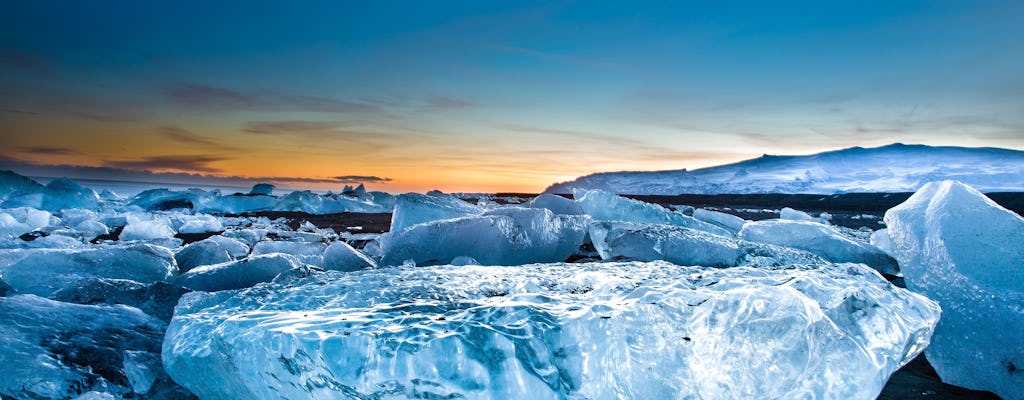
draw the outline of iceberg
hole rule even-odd
[[[556,214],[563,215],[581,215],[585,214],[583,210],[578,203],[573,200],[560,196],[552,194],[541,194],[522,205],[527,208],[544,208],[549,210]]]
[[[197,267],[181,275],[177,283],[189,289],[211,292],[245,288],[253,286],[262,282],[268,282],[272,280],[279,274],[303,265],[297,258],[287,254],[273,253],[272,254],[254,255],[242,260],[226,262],[224,263]]]
[[[201,214],[190,216],[185,216],[182,225],[176,230],[180,233],[185,234],[197,234],[215,232],[222,232],[224,229],[220,219],[213,216]]]
[[[245,257],[249,254],[250,250],[247,245],[235,239],[219,235],[215,235],[203,240],[195,242],[185,246],[176,252],[174,257],[178,265],[179,271],[183,273],[199,266],[217,264]]]
[[[151,219],[145,219],[152,216],[130,214],[127,217],[127,223],[119,235],[119,240],[125,241],[140,240],[153,240],[174,238],[175,232],[170,226],[170,222],[165,218],[158,217]]]
[[[169,280],[177,274],[177,268],[173,255],[168,249],[148,244],[138,243],[120,246],[96,246],[84,249],[41,249],[21,251],[10,264],[0,264],[0,274],[17,292],[49,297],[60,290],[73,285],[78,280],[89,278],[125,279],[143,283],[150,283]]]
[[[323,253],[323,267],[325,270],[348,271],[354,271],[362,269],[377,267],[377,263],[348,244],[340,241],[330,244]]]
[[[217,194],[198,189],[189,189],[185,191],[172,191],[168,189],[159,188],[161,189],[152,189],[141,192],[136,195],[128,202],[128,206],[136,206],[148,211],[160,211],[178,209],[191,209],[195,208],[206,200],[213,198]]]
[[[721,236],[694,229],[669,225],[643,224],[615,221],[595,221],[590,224],[590,237],[596,249],[603,260],[617,260],[650,261],[663,260],[679,265],[692,265],[723,268],[744,265],[769,266],[780,266],[794,264],[824,264],[825,260],[813,254],[795,249],[767,244],[750,242]]]
[[[783,220],[765,220],[746,223],[739,234],[739,238],[744,240],[790,247],[811,252],[834,262],[852,262],[866,264],[885,274],[895,275],[899,274],[899,265],[893,258],[870,244],[850,239],[831,226],[807,221]]]
[[[0,171],[0,199],[2,199],[9,194],[18,192],[27,193],[39,192],[42,188],[42,185],[27,177],[18,174],[8,170]]]
[[[307,241],[265,240],[255,244],[252,249],[252,254],[257,255],[275,253],[284,253],[295,257],[303,263],[319,266],[323,265],[323,254],[328,247],[327,243],[320,241],[313,242]]]
[[[599,190],[575,190],[574,195],[577,202],[586,214],[597,220],[619,221],[680,226],[704,231],[718,235],[727,236],[735,236],[726,229],[665,208],[658,205],[627,198]]]
[[[27,207],[16,208],[0,210],[0,239],[17,237],[30,232],[50,226],[51,222],[52,216],[49,212]]]
[[[78,208],[85,209],[94,209],[98,208],[100,201],[98,194],[91,189],[83,187],[68,178],[60,178],[50,182],[37,191],[11,193],[3,204],[3,208],[30,207],[54,212],[66,209]]]
[[[0,358],[3,362],[4,373],[0,374],[0,395],[5,398],[30,399],[42,398],[55,399],[69,398],[94,390],[118,394],[118,398],[131,393],[132,383],[125,364],[131,364],[130,358],[159,358],[165,323],[134,308],[123,306],[103,306],[68,304],[30,295],[18,295],[0,298]],[[155,364],[159,374],[163,374],[160,364]]]
[[[250,189],[249,195],[256,195],[271,196],[276,186],[272,184],[266,183],[257,183]]]
[[[418,224],[396,232],[390,232],[381,236],[380,243],[383,256],[380,265],[399,265],[410,259],[418,265],[450,264],[456,257],[465,256],[471,257],[483,265],[515,265],[542,262],[563,262],[577,250],[584,240],[587,230],[587,218],[583,216],[554,215],[550,210],[509,207],[487,211],[482,215]]]
[[[164,282],[156,282],[148,285],[129,280],[101,278],[86,278],[79,280],[55,293],[51,298],[62,302],[80,304],[106,304],[110,305],[121,304],[137,308],[147,314],[165,321],[170,321],[175,306],[182,295],[189,290],[176,285]]]
[[[820,217],[814,217],[807,213],[802,211],[793,209],[788,207],[785,207],[780,210],[780,215],[779,219],[785,220],[804,221],[815,222],[824,224],[828,224],[828,219]],[[827,213],[823,213],[827,216]]]
[[[998,205],[970,186],[954,181],[928,183],[903,203],[887,211],[884,218],[896,255],[900,262],[907,287],[938,302],[943,307],[943,315],[936,329],[932,344],[926,351],[926,356],[944,382],[972,389],[991,391],[1006,399],[1024,399],[1024,304],[1024,218]]]
[[[397,196],[392,216],[390,231],[396,232],[411,226],[422,223],[481,214],[484,209],[452,196],[443,194],[433,195],[426,195],[414,193],[407,193]]]
[[[203,203],[199,208],[200,211],[207,213],[232,214],[239,214],[251,212],[266,211],[273,210],[277,203],[277,199],[271,196],[257,195],[228,195],[226,196],[218,196]]]
[[[422,398],[525,399],[793,398],[874,399],[891,373],[923,351],[939,316],[939,306],[924,297],[891,285],[873,270],[858,264],[833,264],[811,267],[721,269],[634,262],[630,263],[547,264],[512,267],[451,266],[391,268],[342,273],[330,271],[310,277],[233,292],[187,294],[181,300],[163,343],[163,365],[174,380],[204,399]]]
[[[726,213],[700,208],[693,210],[692,215],[696,219],[711,223],[718,226],[729,230],[734,235],[739,232],[747,221],[737,216]]]

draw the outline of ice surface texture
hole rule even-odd
[[[202,266],[192,269],[182,275],[177,283],[189,289],[207,291],[215,291],[247,288],[262,282],[269,282],[277,275],[302,265],[296,257],[287,254],[271,253],[272,254],[254,255],[242,260]]]
[[[250,398],[254,399],[439,398],[508,399],[811,398],[874,399],[891,373],[925,348],[939,314],[938,306],[923,297],[890,285],[871,269],[855,264],[760,269],[752,268],[715,269],[655,263],[544,264],[515,267],[451,266],[383,269],[321,275],[281,284],[261,285],[244,291],[186,295],[179,304],[164,341],[163,364],[173,379],[205,399]]]
[[[391,232],[396,232],[416,224],[480,214],[483,209],[455,197],[443,194],[427,195],[412,193],[407,193],[398,196],[394,207],[390,229]]]
[[[398,265],[407,260],[412,260],[418,265],[438,265],[451,263],[457,256],[470,256],[482,265],[516,265],[541,262],[563,262],[577,250],[584,240],[587,229],[587,218],[583,216],[555,215],[550,210],[507,207],[488,211],[481,215],[419,224],[400,231],[387,233],[380,238],[383,255],[380,265]]]
[[[126,366],[147,367],[152,373],[142,381],[136,379],[138,391],[145,393],[163,373],[159,363],[145,363],[144,359],[158,360],[164,323],[134,308],[122,306],[92,306],[63,303],[31,295],[19,295],[10,297],[0,297],[0,360],[3,371],[0,375],[0,394],[14,398],[69,398],[93,389],[117,393],[128,393],[133,386],[132,377],[126,374]],[[131,364],[133,359],[142,363]]]
[[[1006,399],[1024,399],[1024,219],[998,205],[974,189],[959,182],[944,181],[926,185],[904,203],[888,211],[885,217],[894,251],[899,259],[907,287],[939,302],[944,311],[936,331],[932,346],[925,353],[944,382],[973,389],[992,391]]]
[[[607,192],[595,190],[577,190],[573,195],[585,213],[598,220],[620,221],[681,226],[691,228],[725,236],[734,236],[729,230],[720,227],[668,209],[657,205],[623,197]]]
[[[0,265],[0,275],[19,293],[28,293],[47,297],[81,279],[88,278],[102,278],[125,279],[143,283],[149,283],[168,280],[177,274],[177,267],[172,253],[165,248],[146,244],[132,244],[120,246],[100,246],[88,249],[44,250],[25,250],[8,254],[18,260],[8,265]]]
[[[747,221],[737,216],[731,214],[699,208],[692,211],[692,216],[697,219],[712,223],[721,227],[728,229],[731,233],[736,234]]]
[[[854,262],[866,264],[881,272],[894,275],[899,274],[899,265],[894,259],[881,250],[869,244],[851,239],[845,236],[833,227],[814,222],[786,220],[763,220],[745,224],[739,234],[740,239],[789,247],[814,253],[834,262]]]
[[[664,260],[679,265],[696,265],[712,267],[730,267],[742,265],[777,266],[793,264],[822,264],[826,261],[811,253],[781,246],[744,241],[712,234],[703,231],[677,226],[608,221],[596,221],[591,223],[589,231],[592,242],[603,260],[623,260],[646,261]]]

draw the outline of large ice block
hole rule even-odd
[[[885,218],[893,250],[899,260],[907,287],[939,302],[944,310],[932,343],[926,351],[926,356],[944,382],[973,389],[991,391],[1006,399],[1024,399],[1024,271],[1024,218],[1000,206],[976,190],[959,182],[945,181],[927,184],[902,204],[887,211]]]
[[[442,194],[436,195],[426,195],[415,193],[407,193],[397,196],[392,216],[390,231],[395,232],[416,224],[434,221],[481,214],[484,209],[452,196]]]
[[[804,221],[774,219],[751,222],[745,224],[739,234],[740,239],[789,247],[812,252],[834,262],[854,262],[866,264],[883,273],[894,275],[899,274],[899,266],[897,261],[881,250],[869,244],[851,239],[829,225],[814,222]]]
[[[233,292],[187,294],[179,304],[163,345],[164,367],[175,380],[205,399],[471,398],[476,399],[681,399],[772,398],[875,399],[891,373],[923,350],[939,317],[939,307],[929,299],[890,285],[875,271],[856,263],[807,267],[714,269],[657,263],[541,264],[512,267],[451,266],[390,268],[343,273],[334,272]]]
[[[99,246],[83,249],[50,249],[28,250],[18,254],[15,262],[0,267],[0,274],[18,293],[28,293],[47,297],[81,279],[88,278],[101,278],[124,279],[145,283],[169,280],[177,274],[177,267],[172,253],[165,248],[146,244],[131,244],[119,246]]]
[[[574,192],[574,197],[585,213],[597,220],[619,221],[680,226],[696,229],[724,236],[735,236],[729,230],[665,208],[658,205],[627,198],[599,190],[585,190],[579,189]]]

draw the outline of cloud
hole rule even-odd
[[[56,78],[56,74],[52,65],[49,61],[35,54],[31,53],[7,49],[0,49],[0,66],[4,66],[16,68],[24,70],[45,78],[51,79]]]
[[[477,103],[462,99],[446,96],[433,96],[426,100],[429,107],[439,109],[461,109],[479,106]]]
[[[69,148],[54,146],[29,146],[27,147],[22,147],[17,150],[22,153],[27,153],[39,155],[67,155],[76,154],[77,152]]]
[[[160,172],[117,167],[111,165],[99,167],[61,164],[40,164],[9,157],[0,156],[0,170],[11,170],[26,176],[59,177],[68,177],[74,179],[87,179],[136,182],[159,184],[205,185],[216,186],[244,186],[262,182],[267,182],[285,185],[290,184],[351,184],[356,183],[385,184],[392,179],[373,176],[354,175],[331,177],[303,177],[271,176],[253,177],[212,175],[208,173]]]
[[[220,172],[222,170],[209,166],[208,164],[219,161],[225,160],[225,158],[205,155],[169,155],[165,156],[153,156],[138,160],[107,161],[103,164],[108,167],[132,170],[148,170],[152,169],[165,170],[192,171],[210,173]]]
[[[196,134],[186,129],[174,126],[165,126],[157,128],[157,132],[166,138],[183,143],[218,148],[225,150],[235,150],[235,147],[225,145],[209,138]]]
[[[337,176],[330,178],[343,183],[380,183],[389,182],[393,179],[385,177],[370,176],[358,175],[347,175],[343,176]]]
[[[254,90],[244,91],[199,84],[180,84],[173,87],[167,94],[167,99],[173,103],[185,107],[207,110],[280,111],[316,112],[327,113],[371,113],[379,111],[377,107],[370,104],[313,96],[288,94],[269,90]]]
[[[0,109],[0,112],[12,114],[27,115],[41,115],[37,112],[30,111],[15,109]]]
[[[246,123],[243,129],[244,132],[255,134],[287,134],[296,133],[319,132],[327,131],[345,125],[337,122],[311,121],[257,121]]]

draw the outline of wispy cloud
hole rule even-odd
[[[239,90],[200,84],[187,83],[174,86],[167,94],[167,99],[179,106],[209,110],[280,111],[297,111],[331,113],[366,113],[379,111],[374,105],[363,103],[323,97],[290,94],[269,90]]]
[[[380,183],[389,182],[392,180],[391,178],[383,177],[360,175],[345,175],[343,176],[337,176],[330,178],[336,181],[343,183]]]
[[[479,106],[479,104],[468,100],[454,97],[437,95],[438,96],[433,96],[427,99],[427,103],[429,107],[439,109],[461,109],[475,107]]]
[[[5,113],[11,114],[28,115],[41,115],[37,112],[29,111],[25,110],[13,109],[8,109],[4,108],[6,109],[0,109],[0,112]]]
[[[345,125],[342,123],[336,122],[314,121],[256,121],[245,124],[242,130],[247,133],[271,135],[274,134],[285,134],[328,131]]]
[[[26,147],[22,147],[17,150],[21,153],[26,153],[38,155],[69,155],[78,153],[74,150],[69,148],[56,146],[28,146]]]
[[[167,155],[163,156],[155,156],[134,160],[107,161],[103,164],[109,167],[126,169],[131,170],[171,170],[210,173],[220,172],[220,169],[209,166],[208,164],[224,160],[227,158],[207,155]]]
[[[392,179],[368,175],[348,175],[332,177],[311,177],[265,176],[250,177],[234,175],[226,176],[194,172],[156,172],[131,168],[125,168],[109,165],[100,167],[76,165],[35,163],[4,156],[0,156],[0,169],[14,171],[27,176],[64,176],[76,179],[92,179],[160,183],[207,185],[250,185],[254,183],[267,182],[282,184],[352,184],[356,183],[385,184]]]
[[[222,143],[180,127],[174,126],[164,126],[157,128],[157,132],[164,137],[171,140],[182,143],[201,146],[209,148],[218,148],[224,150],[232,150],[236,147],[226,145]]]

